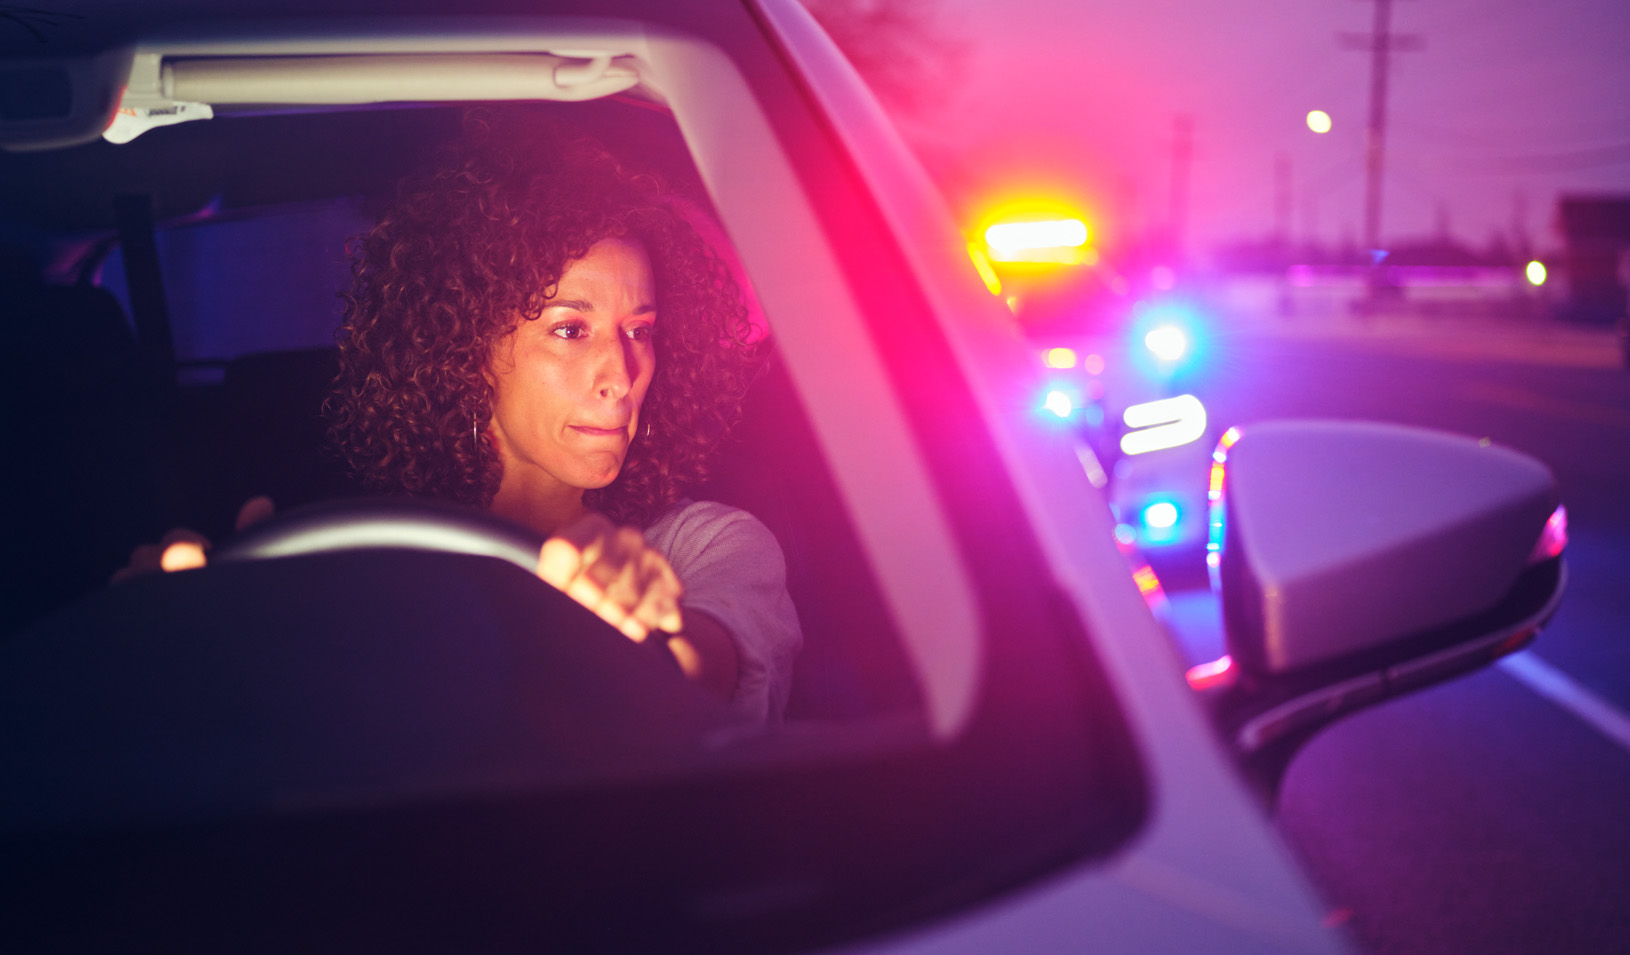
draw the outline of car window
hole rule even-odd
[[[346,243],[365,234],[401,176],[401,161],[376,170],[349,167],[342,175],[288,145],[303,140],[352,149],[335,117],[313,117],[303,135],[289,116],[219,117],[199,126],[152,130],[131,144],[88,144],[116,178],[134,154],[154,167],[189,164],[185,153],[237,143],[230,169],[213,168],[182,180],[177,196],[160,179],[144,178],[157,209],[174,214],[155,222],[158,264],[181,384],[175,401],[150,413],[160,441],[150,451],[160,475],[149,526],[172,524],[225,534],[232,510],[248,495],[267,492],[285,508],[354,492],[327,453],[320,411],[333,373],[332,350],[351,276]],[[693,493],[744,507],[771,527],[788,559],[791,593],[808,637],[797,667],[791,717],[828,718],[907,712],[921,706],[917,686],[817,442],[762,311],[752,316],[769,351],[736,439],[726,446],[711,481]],[[648,104],[622,102],[537,108],[538,121],[562,121],[598,137],[638,167],[656,171],[754,301],[751,283],[712,208],[671,115]],[[103,230],[66,246],[58,271],[85,275],[88,286],[110,292],[128,321],[134,313],[122,241]],[[372,130],[387,129],[415,155],[427,156],[458,122],[468,104],[392,111],[372,118]],[[273,174],[282,181],[277,195],[262,185],[248,190],[251,205],[239,206],[245,184]],[[258,156],[267,141],[282,144]]]
[[[779,538],[804,636],[783,736],[716,737],[691,766],[607,760],[533,790],[500,773],[478,779],[479,810],[521,813],[520,829],[547,838],[557,820],[566,840],[534,859],[486,828],[475,842],[522,885],[542,877],[530,869],[594,860],[584,899],[560,937],[648,943],[659,924],[682,949],[772,938],[780,948],[848,938],[987,895],[1121,843],[1136,831],[1146,804],[1138,762],[1113,694],[1040,555],[969,390],[897,243],[828,128],[794,106],[802,97],[761,43],[735,64],[715,45],[655,29],[644,39],[663,98],[631,93],[529,107],[563,117],[659,175],[698,215],[761,307],[769,353],[735,440],[724,445],[712,481],[695,492],[754,512]],[[49,158],[6,156],[9,169],[74,200],[75,215],[57,221],[39,196],[7,194],[7,216],[39,256],[37,279],[85,292],[132,330],[109,361],[136,369],[127,383],[110,377],[77,413],[92,419],[117,406],[135,421],[117,454],[69,462],[83,432],[70,420],[25,472],[35,538],[146,540],[178,524],[226,537],[238,501],[264,491],[291,505],[354,492],[323,451],[322,401],[332,375],[331,333],[346,276],[345,241],[367,227],[403,176],[453,130],[473,96],[448,103],[313,109],[251,103],[220,107],[214,118],[148,130],[124,145],[97,141]],[[197,372],[155,389],[137,251],[110,215],[115,197],[135,194],[150,202],[174,361]],[[61,554],[82,600],[55,621],[124,612],[100,585],[111,566],[105,551]],[[88,518],[64,532],[55,517],[109,484],[132,491],[118,526]],[[292,600],[334,592],[363,567],[343,560],[281,578]],[[413,826],[458,845],[463,807],[426,806],[404,797]],[[591,936],[628,897],[659,898],[652,921]],[[368,780],[352,790],[295,800],[300,810],[349,810],[380,794]],[[402,560],[402,578],[358,590],[430,589],[443,570]],[[49,306],[31,320],[75,328],[84,316]],[[642,840],[619,828],[618,818],[641,818]],[[677,832],[656,823],[670,811],[686,822]],[[367,632],[367,615],[350,618],[349,632]],[[164,603],[160,581],[139,596]],[[583,834],[612,834],[610,850]],[[607,858],[642,862],[605,871]],[[381,879],[413,878],[410,865]],[[680,872],[686,889],[662,890]]]
[[[189,379],[219,377],[226,361],[252,353],[332,346],[342,313],[340,293],[351,281],[344,243],[372,226],[358,197],[341,197],[293,206],[247,211],[229,216],[212,216],[207,206],[193,220],[162,229],[156,238],[177,361],[191,367]],[[122,246],[112,247],[94,284],[113,292],[129,315],[131,308]]]

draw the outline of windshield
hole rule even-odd
[[[893,245],[816,121],[786,105],[779,133],[714,68],[704,45],[670,40],[667,104],[627,88],[577,102],[502,103],[503,113],[581,130],[678,213],[652,227],[694,234],[713,282],[740,290],[740,342],[755,356],[737,421],[697,413],[686,425],[713,457],[685,498],[747,512],[773,536],[801,640],[766,732],[638,650],[528,575],[484,557],[358,552],[232,563],[105,586],[134,545],[189,526],[225,547],[244,499],[268,494],[281,510],[371,492],[333,441],[338,330],[372,287],[365,247],[421,170],[444,159],[478,101],[389,105],[218,103],[211,116],[52,152],[5,154],[4,214],[17,280],[8,286],[35,397],[8,404],[30,456],[13,516],[37,559],[6,582],[10,643],[30,664],[9,669],[13,703],[97,756],[52,776],[63,750],[41,747],[20,779],[57,780],[23,799],[16,819],[27,832],[93,827],[214,827],[240,847],[339,825],[334,844],[362,847],[381,804],[434,844],[473,824],[482,833],[459,850],[495,859],[488,880],[560,878],[573,865],[593,863],[585,900],[535,916],[577,938],[628,897],[658,898],[679,871],[696,889],[654,904],[673,939],[835,939],[994,891],[1127,838],[1142,812],[1138,768],[1112,697],[1022,528],[986,547],[992,520],[1018,513],[953,363],[907,372],[895,360],[913,334],[943,358],[922,299],[902,281]],[[953,434],[930,428],[922,413],[935,403],[969,424]],[[947,894],[943,880],[987,857],[1003,861]],[[887,310],[899,323],[886,354],[871,342]],[[482,417],[446,430],[481,447]],[[876,853],[880,833],[895,832],[900,852]],[[555,848],[534,858],[518,848],[541,839]],[[703,356],[727,344],[716,337],[692,345]],[[644,861],[609,873],[606,858]],[[918,386],[905,408],[902,374]]]

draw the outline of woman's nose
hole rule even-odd
[[[619,400],[629,392],[634,372],[632,356],[627,354],[627,349],[620,340],[613,340],[601,349],[601,354],[596,371],[596,387],[599,395],[614,400]]]

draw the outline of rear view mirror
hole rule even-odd
[[[1225,632],[1235,678],[1212,696],[1212,703],[1252,774],[1272,792],[1291,754],[1318,728],[1343,713],[1480,666],[1525,644],[1554,611],[1564,584],[1565,523],[1554,478],[1543,462],[1487,441],[1392,424],[1334,421],[1290,421],[1260,424],[1228,435],[1218,449],[1212,482],[1212,571],[1221,594]]]

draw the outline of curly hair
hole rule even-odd
[[[631,174],[593,139],[526,115],[478,107],[466,113],[462,135],[442,148],[432,169],[409,177],[374,229],[352,246],[353,287],[345,294],[345,320],[338,337],[340,369],[328,407],[330,436],[354,476],[370,492],[445,499],[486,508],[498,489],[503,467],[484,433],[492,414],[493,390],[485,374],[493,345],[525,321],[537,320],[566,268],[604,238],[634,238],[643,245],[652,264],[660,322],[654,327],[657,367],[640,411],[641,427],[614,482],[585,492],[585,503],[618,522],[644,527],[688,488],[706,479],[708,459],[735,423],[760,355],[740,290],[725,262],[697,234],[653,176]]]

